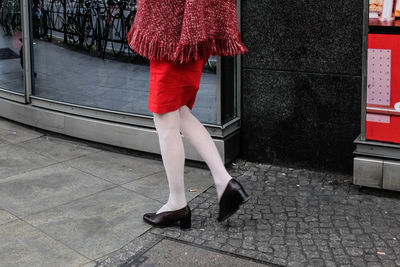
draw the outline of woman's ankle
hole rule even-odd
[[[187,203],[186,201],[181,201],[177,202],[173,201],[169,201],[164,205],[167,205],[167,207],[173,210],[178,210],[183,208],[186,207]]]
[[[215,183],[217,194],[218,201],[219,201],[229,182],[232,178],[233,177],[229,176],[224,179],[218,179]]]

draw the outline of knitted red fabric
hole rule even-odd
[[[236,0],[138,0],[137,12],[132,25],[126,37],[131,48],[137,53],[149,59],[161,61],[166,60],[175,63],[188,63],[195,60],[213,55],[233,56],[247,52],[248,50],[241,40],[238,24]]]

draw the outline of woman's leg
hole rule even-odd
[[[168,202],[157,211],[156,214],[166,211],[172,211],[184,208],[187,204],[184,188],[184,169],[185,157],[183,144],[180,132],[180,115],[179,109],[174,111],[161,114],[153,113],[155,126],[158,133],[162,159],[167,176],[169,187],[169,197]]]
[[[211,137],[206,129],[190,111],[190,109],[185,105],[180,107],[180,123],[181,131],[184,136],[192,145],[198,152],[208,166],[212,174],[216,188],[218,200],[219,201],[223,192],[225,189],[230,179],[232,178],[227,171],[224,165],[216,147]]]

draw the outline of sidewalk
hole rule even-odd
[[[115,251],[150,229],[150,226],[142,221],[143,213],[156,210],[168,199],[168,185],[161,159],[142,153],[140,157],[133,153],[128,154],[121,150],[82,141],[55,134],[47,135],[45,131],[37,130],[0,118],[0,266],[78,266],[95,260]],[[213,184],[209,170],[185,166],[185,184],[188,189],[196,189],[198,192],[187,192],[187,201],[191,200]]]
[[[160,157],[116,148],[37,130],[0,118],[0,266],[230,266],[400,266],[400,193],[379,190],[365,189],[352,185],[351,176],[334,173],[297,169],[253,163],[238,159],[227,166],[231,175],[243,184],[251,199],[231,218],[222,223],[216,221],[218,206],[215,188],[209,171],[200,164],[196,167],[185,166],[185,187],[197,192],[185,192],[192,211],[192,229],[184,232],[179,227],[157,228],[151,227],[142,221],[143,213],[158,209],[168,199],[168,185]]]

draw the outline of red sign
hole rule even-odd
[[[387,142],[400,143],[400,35],[396,34],[368,34],[368,56],[367,109],[366,138],[370,140],[384,141]]]

